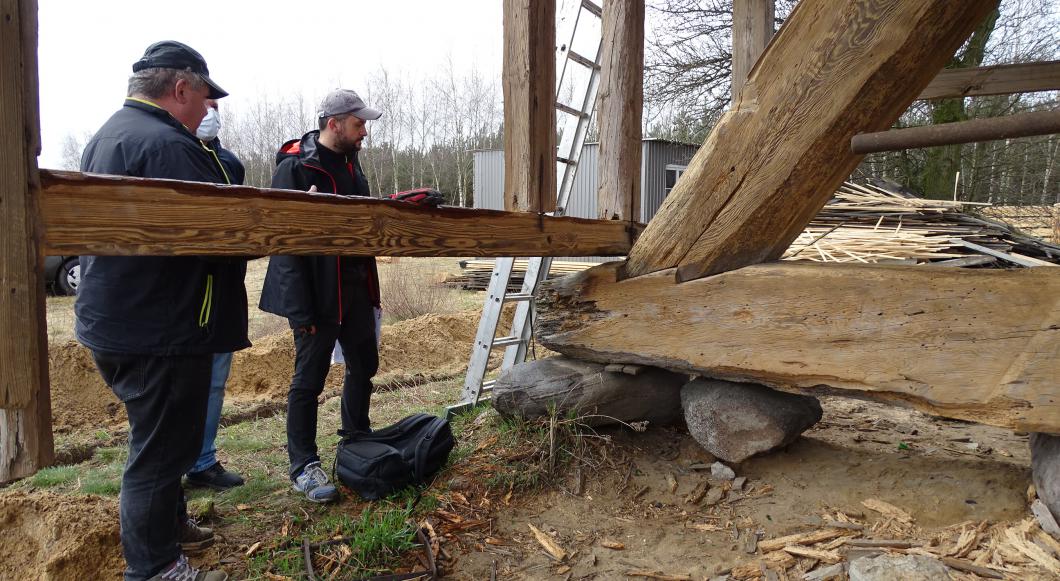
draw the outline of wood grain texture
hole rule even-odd
[[[962,69],[948,69],[941,71],[921,93],[917,98],[923,100],[927,100],[1056,90],[1060,90],[1060,61],[1047,61],[1042,62],[1000,65]]]
[[[645,6],[643,0],[605,0],[603,7],[603,37],[600,87],[598,93],[599,154],[598,173],[597,217],[601,219],[640,220],[640,189],[641,177],[644,43],[644,26]]]
[[[555,210],[557,200],[556,155],[557,142],[555,101],[556,87],[555,39],[556,17],[555,0],[503,0],[503,63],[502,80],[504,117],[505,209],[509,211],[550,212]]]
[[[109,176],[42,170],[42,212],[46,253],[68,255],[259,255],[292,254],[422,256],[568,256],[621,255],[631,248],[631,226],[627,223],[487,210],[420,207],[412,204],[369,198],[344,198],[333,195]]]
[[[672,269],[616,282],[620,263],[610,263],[555,281],[539,296],[537,338],[545,347],[569,356],[592,361],[650,365],[729,380],[757,382],[787,391],[837,393],[907,405],[933,414],[1020,430],[1060,433],[1060,274],[1054,269],[982,270],[923,267],[794,264],[782,262],[755,266],[675,285]]]
[[[804,0],[799,3],[755,65],[734,106],[715,127],[630,254],[627,275],[636,276],[676,266],[681,281],[778,258],[862,159],[848,150],[852,135],[887,129],[935,75],[985,14],[996,6],[998,0]]]
[[[775,0],[733,0],[732,69],[731,93],[734,101],[744,84],[752,67],[765,49],[774,33],[775,8]]]
[[[35,0],[0,0],[0,116],[4,129],[0,134],[0,291],[0,329],[4,330],[0,342],[0,484],[28,475],[52,462],[53,454],[47,362],[47,344],[44,287],[42,280],[36,199],[38,185],[36,159],[40,145],[37,74],[37,4]]]

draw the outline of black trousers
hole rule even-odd
[[[103,378],[126,407],[129,423],[129,456],[123,473],[119,503],[122,547],[127,566],[125,581],[141,581],[155,575],[179,557],[181,552],[178,542],[180,523],[187,518],[181,478],[194,464],[201,449],[212,370],[213,354],[167,357],[93,352],[94,359]]]
[[[363,317],[356,320],[344,324],[318,325],[314,335],[294,329],[295,354],[295,369],[288,397],[287,434],[291,479],[296,478],[308,464],[320,460],[316,443],[318,411],[317,399],[322,392],[327,374],[330,368],[330,357],[336,341],[340,344],[346,362],[341,403],[341,428],[338,433],[343,438],[370,431],[369,408],[373,386],[371,381],[378,368],[378,353],[374,327],[366,327]]]

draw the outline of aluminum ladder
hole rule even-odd
[[[600,60],[602,44],[602,8],[591,0],[563,0],[558,10],[557,37],[570,40],[557,46],[557,77],[556,104],[559,139],[557,159],[557,206],[553,216],[563,216],[568,203],[591,118],[595,107],[600,74]],[[476,406],[492,390],[495,380],[483,381],[493,349],[505,348],[501,371],[506,370],[524,361],[532,333],[535,294],[540,282],[548,278],[552,257],[529,257],[521,290],[516,294],[507,292],[516,258],[504,257],[496,259],[468,366],[460,402],[448,408],[448,415]],[[518,302],[510,333],[501,337],[496,336],[505,303]],[[576,45],[591,57],[575,50]],[[600,34],[590,34],[595,29]]]

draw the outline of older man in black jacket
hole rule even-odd
[[[270,260],[259,308],[287,318],[293,331],[296,350],[294,374],[288,396],[287,437],[292,487],[314,503],[334,502],[339,495],[321,467],[316,443],[317,423],[317,398],[323,389],[334,344],[338,339],[346,364],[341,406],[341,436],[349,439],[370,431],[369,410],[372,381],[378,366],[375,309],[380,305],[378,279],[374,257],[276,256]],[[271,187],[353,196],[369,196],[369,186],[357,159],[368,121],[380,118],[381,112],[367,106],[354,91],[337,89],[325,97],[318,112],[319,129],[284,144],[279,151]]]
[[[244,261],[195,257],[82,257],[82,279],[76,303],[76,336],[91,351],[103,378],[126,407],[129,422],[129,456],[122,479],[120,510],[122,548],[127,564],[125,580],[183,579],[222,581],[228,577],[223,571],[201,572],[190,567],[182,551],[202,548],[213,542],[213,531],[196,527],[187,517],[179,479],[192,467],[202,443],[213,355],[248,347]],[[152,44],[134,66],[126,102],[92,137],[83,155],[81,169],[86,172],[204,182],[227,183],[218,159],[194,134],[206,111],[206,100],[228,95],[210,79],[204,58],[190,47],[170,40]]]

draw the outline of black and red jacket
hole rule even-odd
[[[351,324],[374,334],[374,316],[371,308],[380,304],[378,277],[374,257],[302,256],[273,256],[270,260],[259,304],[261,310],[288,318],[292,328],[312,325]],[[336,152],[323,152],[329,163],[322,163],[318,131],[311,131],[298,140],[288,141],[278,150],[271,188],[307,191],[315,185],[317,192],[351,196],[370,196],[369,186],[355,154],[335,164]]]

